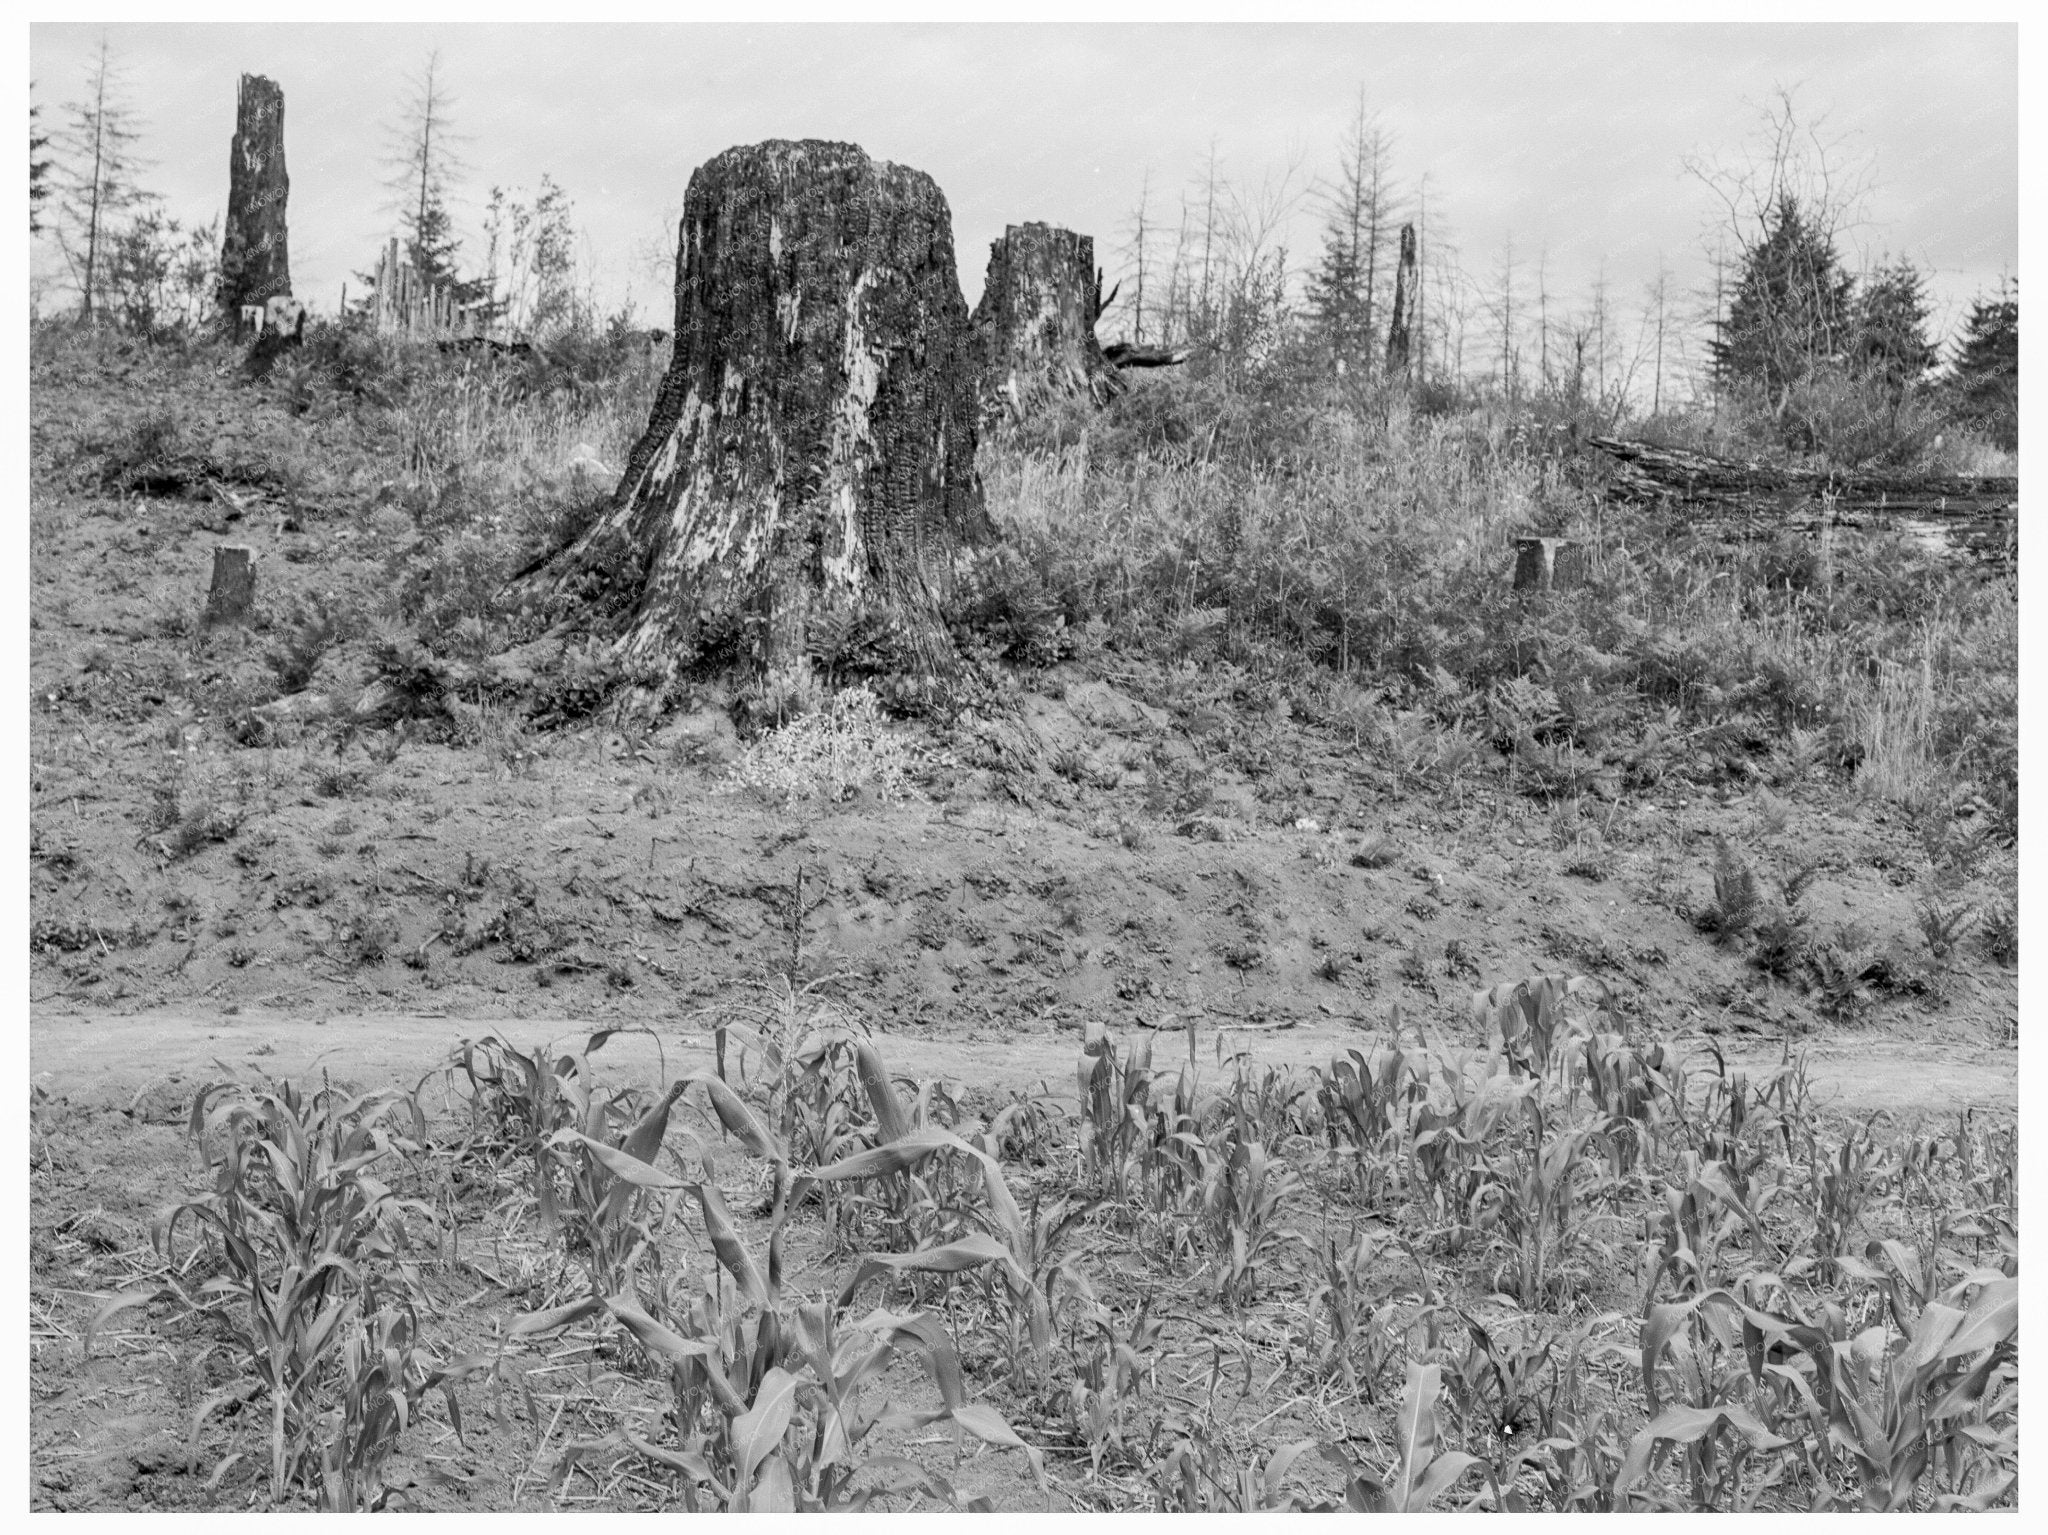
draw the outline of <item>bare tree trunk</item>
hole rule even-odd
[[[1123,387],[1094,334],[1102,304],[1092,238],[1039,222],[1008,226],[1004,236],[992,243],[983,294],[971,318],[980,361],[980,398],[983,424],[1005,416],[1014,421],[1048,399],[1085,394],[1100,405]]]
[[[726,151],[696,170],[688,186],[679,234],[673,355],[648,423],[606,511],[589,531],[535,574],[543,586],[588,604],[591,624],[616,631],[621,651],[666,670],[740,670],[799,685],[809,680],[814,654],[843,659],[850,647],[926,676],[958,664],[939,610],[961,549],[993,537],[974,471],[976,436],[974,355],[945,198],[929,176],[840,143],[773,141]]]
[[[1417,261],[1415,225],[1408,223],[1401,226],[1393,305],[1386,356],[1386,374],[1389,380],[1403,379],[1407,375],[1411,342],[1411,311]]]
[[[292,290],[288,259],[286,210],[289,187],[283,143],[284,101],[280,86],[265,77],[245,74],[240,79],[236,130],[231,144],[229,193],[221,253],[218,306],[223,323],[235,324],[244,306],[261,305],[273,297],[288,296]]]

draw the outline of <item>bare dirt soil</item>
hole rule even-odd
[[[391,1083],[411,1085],[440,1070],[461,1041],[495,1033],[525,1049],[545,1042],[570,1049],[607,1023],[577,1018],[467,1019],[442,1015],[330,1015],[310,1020],[249,1012],[232,1015],[151,1014],[38,1016],[31,1031],[31,1070],[35,1082],[75,1103],[128,1110],[143,1102],[170,1107],[208,1082],[231,1076],[307,1080],[322,1072],[361,1088]],[[1798,1041],[1816,1088],[1816,1105],[1845,1114],[1883,1113],[1902,1121],[1969,1108],[2010,1111],[2016,1103],[2017,1051],[1969,1041],[1824,1034]],[[1067,1085],[1079,1050],[1075,1038],[1055,1030],[1019,1034],[982,1028],[957,1035],[875,1033],[876,1043],[890,1061],[916,1061],[919,1075],[976,1086],[999,1096],[1045,1084]],[[1326,1019],[1297,1026],[1197,1025],[1193,1044],[1200,1064],[1244,1051],[1261,1065],[1307,1067],[1385,1031]],[[708,1034],[657,1027],[659,1038],[621,1033],[604,1048],[605,1065],[621,1082],[645,1086],[714,1063]],[[1718,1056],[1729,1068],[1760,1075],[1781,1060],[1781,1047],[1754,1039],[1678,1035],[1674,1040],[1691,1071],[1711,1074]],[[1154,1058],[1163,1065],[1179,1059],[1188,1032],[1184,1026],[1154,1039]]]

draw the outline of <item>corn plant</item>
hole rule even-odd
[[[1428,1091],[1398,1044],[1377,1050],[1371,1059],[1354,1047],[1332,1060],[1327,1070],[1318,1072],[1317,1104],[1331,1153],[1344,1165],[1352,1191],[1364,1199],[1382,1198],[1392,1163],[1389,1151],[1408,1108]]]
[[[1483,1425],[1505,1440],[1520,1429],[1545,1424],[1554,1416],[1556,1399],[1564,1384],[1552,1358],[1558,1337],[1533,1327],[1496,1335],[1465,1310],[1458,1311],[1467,1331],[1464,1347],[1441,1359],[1447,1392],[1466,1425]]]
[[[1788,1341],[1812,1362],[1816,1436],[1858,1481],[1864,1510],[1895,1511],[1928,1504],[1949,1509],[1981,1509],[2002,1501],[2016,1483],[2018,1281],[1995,1270],[1974,1271],[1912,1314],[1893,1290],[1895,1313],[1911,1316],[1896,1343],[1881,1325],[1840,1340],[1808,1327],[1788,1329]],[[1945,1473],[1941,1489],[1923,1498],[1921,1482],[1937,1464]]]
[[[1107,1457],[1128,1458],[1126,1432],[1132,1411],[1149,1382],[1154,1384],[1162,1324],[1152,1313],[1152,1297],[1147,1295],[1122,1326],[1106,1307],[1092,1303],[1082,1324],[1089,1336],[1085,1345],[1076,1340],[1071,1349],[1075,1364],[1067,1402],[1068,1417],[1088,1445],[1091,1470],[1099,1475]]]
[[[1558,1277],[1557,1268],[1569,1239],[1583,1151],[1598,1127],[1586,1124],[1545,1137],[1545,1117],[1537,1094],[1521,1098],[1529,1123],[1528,1142],[1504,1162],[1499,1179],[1485,1186],[1484,1197],[1494,1205],[1478,1223],[1496,1229],[1509,1250],[1500,1288],[1509,1290],[1526,1308],[1547,1304]]]
[[[1864,1215],[1878,1183],[1873,1117],[1859,1129],[1851,1131],[1831,1152],[1823,1152],[1818,1138],[1808,1133],[1806,1167],[1812,1226],[1811,1242],[1812,1258],[1823,1282],[1832,1282],[1839,1271],[1839,1260],[1848,1249],[1851,1232]],[[1805,1261],[1797,1260],[1787,1266],[1788,1277],[1804,1272]]]
[[[1238,1305],[1256,1294],[1261,1266],[1300,1237],[1279,1223],[1281,1205],[1301,1191],[1301,1179],[1283,1159],[1272,1155],[1248,1117],[1234,1111],[1208,1152],[1200,1193],[1200,1207],[1217,1259],[1216,1296],[1228,1305]]]
[[[1724,1164],[1703,1160],[1697,1151],[1682,1152],[1675,1174],[1666,1179],[1662,1191],[1663,1209],[1658,1216],[1659,1245],[1653,1256],[1643,1307],[1647,1315],[1666,1276],[1671,1276],[1681,1297],[1698,1295],[1721,1285],[1728,1277],[1723,1265],[1722,1251],[1738,1230],[1748,1230],[1756,1255],[1774,1251],[1762,1225]]]
[[[263,1393],[269,1404],[268,1450],[271,1500],[281,1504],[292,1487],[310,1484],[340,1507],[381,1502],[380,1467],[424,1391],[441,1389],[460,1428],[451,1385],[471,1366],[428,1367],[417,1353],[407,1215],[433,1220],[423,1203],[398,1196],[374,1169],[424,1139],[424,1121],[416,1096],[391,1090],[347,1099],[330,1089],[308,1094],[287,1082],[262,1092],[226,1082],[207,1086],[195,1099],[188,1128],[213,1173],[211,1194],[170,1209],[157,1223],[154,1240],[176,1271],[178,1229],[188,1221],[216,1237],[226,1269],[180,1299],[223,1318],[240,1346],[242,1372],[198,1406],[191,1427],[193,1437],[215,1412]],[[132,1292],[111,1302],[95,1322],[139,1298]]]
[[[1063,1150],[1063,1123],[1070,1116],[1043,1082],[1035,1091],[1012,1090],[1008,1101],[991,1115],[982,1139],[983,1149],[1000,1159],[1044,1168]]]
[[[1152,1087],[1151,1036],[1143,1036],[1119,1054],[1115,1037],[1093,1020],[1088,1024],[1076,1076],[1081,1110],[1081,1142],[1083,1175],[1089,1185],[1122,1202],[1127,1196],[1128,1168],[1136,1145],[1145,1130]]]
[[[1631,1494],[1658,1507],[1676,1506],[1662,1489],[1631,1492],[1674,1446],[1685,1472],[1693,1510],[1748,1508],[1785,1475],[1785,1460],[1778,1452],[1794,1446],[1794,1440],[1775,1432],[1758,1414],[1773,1401],[1761,1389],[1770,1377],[1772,1349],[1784,1350],[1794,1325],[1783,1315],[1752,1305],[1724,1288],[1649,1307],[1641,1329],[1641,1371],[1650,1421],[1634,1436],[1614,1482],[1615,1507],[1626,1507]],[[1665,1397],[1666,1383],[1680,1388],[1676,1400]],[[1749,1289],[1783,1284],[1774,1277]],[[1749,1476],[1753,1464],[1762,1466],[1758,1476]]]
[[[1171,1099],[1161,1098],[1151,1103],[1149,1118],[1141,1124],[1137,1147],[1144,1203],[1156,1216],[1165,1217],[1197,1208],[1207,1164],[1208,1145],[1196,1112],[1198,1077],[1191,1062],[1180,1069]]]
[[[980,1174],[985,1197],[975,1216],[981,1229],[952,1241],[897,1254],[866,1254],[841,1292],[840,1305],[846,1306],[869,1279],[885,1275],[961,1273],[973,1269],[993,1268],[1002,1276],[1012,1361],[1022,1375],[1044,1360],[1053,1342],[1053,1312],[1063,1292],[1087,1294],[1091,1289],[1073,1264],[1086,1219],[1101,1201],[1060,1198],[1045,1206],[1035,1195],[1028,1218],[1019,1205],[995,1156],[947,1131],[926,1130],[912,1133],[831,1166],[801,1174],[801,1182],[891,1177],[947,1152],[961,1154]]]
[[[1490,1028],[1498,1038],[1511,1074],[1539,1076],[1547,1074],[1561,1034],[1567,1027],[1563,1004],[1573,995],[1600,988],[1600,983],[1585,976],[1557,974],[1535,976],[1495,987],[1472,998],[1476,1019]]]
[[[1682,1071],[1660,1041],[1638,1049],[1618,1033],[1594,1031],[1580,1039],[1578,1055],[1589,1097],[1608,1123],[1602,1137],[1611,1170],[1617,1177],[1629,1174],[1659,1151],[1665,1130],[1683,1099]]]
[[[1349,1388],[1368,1400],[1374,1399],[1395,1363],[1406,1359],[1408,1335],[1414,1325],[1435,1309],[1428,1301],[1420,1302],[1420,1311],[1403,1315],[1404,1301],[1394,1285],[1371,1287],[1367,1271],[1384,1250],[1385,1241],[1370,1232],[1357,1232],[1343,1248],[1326,1235],[1318,1254],[1316,1276],[1309,1293],[1308,1349],[1317,1353],[1316,1320],[1319,1313],[1328,1320],[1329,1338],[1317,1357],[1321,1369],[1338,1371]]]
[[[858,1510],[884,1488],[855,1486],[863,1472],[896,1469],[928,1489],[936,1485],[915,1463],[865,1456],[862,1450],[881,1426],[916,1428],[947,1420],[986,1444],[1023,1450],[1042,1481],[1042,1460],[992,1408],[966,1400],[956,1352],[936,1318],[881,1312],[843,1328],[846,1308],[868,1277],[893,1271],[960,1272],[996,1257],[972,1247],[870,1257],[834,1300],[790,1306],[783,1296],[781,1246],[790,1202],[776,1198],[765,1264],[742,1240],[717,1186],[707,1178],[691,1185],[615,1156],[617,1172],[643,1187],[694,1192],[723,1281],[704,1284],[684,1312],[660,1317],[621,1297],[593,1297],[523,1318],[513,1331],[528,1336],[602,1316],[624,1327],[650,1359],[669,1371],[678,1445],[659,1447],[624,1429],[612,1438],[639,1457],[682,1475],[686,1503],[694,1509],[700,1486],[717,1506],[734,1511]],[[930,1413],[869,1413],[863,1389],[886,1369],[906,1344],[920,1351],[941,1394],[942,1408]],[[910,1136],[857,1155],[871,1172],[908,1157]],[[566,1450],[557,1476],[612,1446],[613,1439],[578,1442]],[[736,1134],[776,1150],[757,1119]],[[797,1192],[819,1176],[808,1172],[792,1181]],[[827,1168],[831,1177],[857,1175]]]
[[[1164,1458],[1149,1469],[1154,1509],[1159,1512],[1274,1512],[1295,1508],[1296,1500],[1284,1490],[1288,1475],[1301,1456],[1316,1447],[1312,1440],[1286,1445],[1264,1461],[1255,1456],[1244,1462],[1237,1461],[1209,1428],[1197,1426],[1175,1442]]]
[[[1346,1476],[1343,1506],[1359,1512],[1418,1513],[1425,1511],[1468,1472],[1483,1465],[1478,1458],[1464,1451],[1441,1449],[1437,1407],[1442,1394],[1441,1367],[1411,1360],[1396,1417],[1396,1457],[1390,1465],[1376,1473],[1368,1468],[1343,1441],[1324,1441],[1319,1449]],[[1316,1510],[1325,1511],[1339,1505],[1322,1503]]]
[[[1496,1505],[1510,1511],[1523,1511],[1521,1495],[1513,1488],[1520,1471],[1532,1471],[1541,1479],[1550,1508],[1562,1512],[1611,1512],[1615,1507],[1614,1485],[1625,1453],[1608,1414],[1598,1410],[1587,1413],[1561,1410],[1556,1413],[1550,1430],[1543,1438],[1521,1450],[1508,1465],[1505,1491],[1496,1480]]]
[[[453,1426],[460,1437],[463,1421],[453,1383],[484,1365],[477,1357],[447,1365],[428,1365],[418,1350],[419,1323],[411,1296],[401,1288],[382,1291],[373,1280],[366,1284],[360,1307],[360,1324],[343,1334],[338,1376],[338,1401],[324,1414],[317,1437],[318,1465],[317,1505],[324,1511],[381,1510],[390,1492],[383,1482],[384,1464],[429,1391],[441,1390]]]
[[[1270,1147],[1282,1147],[1292,1137],[1309,1133],[1315,1124],[1314,1112],[1303,1108],[1304,1101],[1314,1102],[1308,1082],[1271,1066],[1256,1068],[1249,1055],[1241,1052],[1230,1057],[1231,1084],[1223,1100],[1223,1109],[1236,1122],[1238,1139],[1253,1139]]]

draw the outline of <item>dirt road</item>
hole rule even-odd
[[[172,1100],[224,1075],[304,1078],[320,1071],[361,1087],[415,1083],[440,1066],[455,1043],[496,1030],[516,1045],[578,1045],[596,1028],[617,1026],[572,1018],[493,1020],[441,1016],[333,1015],[311,1019],[246,1012],[228,1015],[185,1012],[118,1015],[31,1013],[31,1071],[46,1091],[75,1100],[128,1104],[144,1094]],[[1949,1113],[1968,1105],[2007,1113],[2017,1108],[2017,1051],[1983,1045],[1871,1035],[1819,1035],[1801,1040],[1821,1102],[1844,1112]],[[1079,1039],[1072,1031],[1044,1028],[1028,1032],[985,1030],[969,1037],[876,1034],[886,1059],[903,1074],[961,1081],[999,1092],[1045,1082],[1070,1092]],[[1259,1061],[1303,1067],[1324,1062],[1348,1045],[1368,1045],[1380,1031],[1336,1020],[1286,1029],[1222,1028],[1225,1051],[1247,1050]],[[608,1076],[632,1082],[709,1064],[713,1049],[709,1034],[664,1022],[656,1039],[644,1034],[618,1034],[603,1047],[600,1062]],[[1718,1040],[1727,1061],[1755,1073],[1777,1063],[1781,1047],[1751,1035]],[[1168,1067],[1184,1057],[1186,1034],[1178,1029],[1155,1037],[1155,1064]],[[1713,1070],[1707,1038],[1681,1035],[1675,1042],[1696,1071]],[[1213,1071],[1220,1030],[1204,1025],[1194,1041],[1199,1061]]]

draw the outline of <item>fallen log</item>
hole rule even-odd
[[[1103,347],[1104,358],[1119,369],[1178,366],[1187,362],[1194,354],[1191,349],[1181,349],[1116,342]]]
[[[1685,502],[1727,505],[1745,510],[1809,500],[1831,500],[1839,512],[1879,511],[1981,513],[2017,506],[2017,477],[1928,475],[1908,472],[1813,470],[1741,462],[1680,448],[1595,436],[1585,441],[1615,461],[1614,490],[1641,499],[1669,497]]]
[[[1611,469],[1601,489],[1608,500],[1676,504],[1710,515],[1732,533],[1762,535],[1780,531],[1819,532],[1826,528],[1899,531],[1914,536],[1933,548],[2009,565],[2016,556],[2017,477],[2006,476],[1949,476],[1910,472],[1798,468],[1739,461],[1681,448],[1592,435],[1584,443],[1604,455]]]

